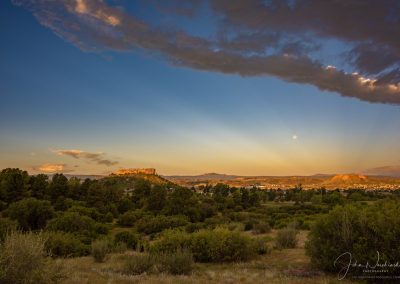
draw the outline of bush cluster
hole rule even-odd
[[[271,227],[270,227],[269,223],[264,222],[260,222],[253,225],[253,233],[256,234],[262,234],[269,233],[271,231]]]
[[[193,255],[195,261],[204,262],[219,262],[242,261],[250,259],[257,252],[251,238],[236,231],[231,231],[222,228],[218,228],[214,230],[202,230],[189,234],[179,231],[169,231],[160,239],[153,243],[150,249],[151,251],[160,252],[171,252],[184,249],[189,250]]]
[[[145,216],[147,214],[142,210],[131,210],[125,212],[118,217],[118,224],[122,226],[127,227],[134,226],[136,222],[137,221]]]
[[[138,245],[140,238],[137,234],[127,231],[123,231],[118,233],[114,236],[114,243],[116,244],[120,243],[124,243],[127,247],[128,248],[132,249],[136,249]]]
[[[212,231],[203,230],[192,234],[190,244],[190,249],[192,252],[195,259],[200,262],[218,262],[241,261],[247,260],[253,256],[254,252],[252,249],[251,241],[250,237],[243,235],[238,232],[234,232],[224,229],[216,229]]]
[[[108,214],[102,214],[95,208],[89,208],[84,206],[74,205],[75,206],[71,206],[68,210],[68,212],[75,212],[82,216],[87,216],[98,222],[104,222],[108,221],[106,215]]]
[[[188,223],[188,218],[180,215],[176,216],[167,216],[163,215],[151,216],[147,215],[137,221],[136,225],[137,231],[147,234],[152,234],[161,232],[166,229],[177,228],[177,227],[186,226]]]
[[[306,246],[306,251],[310,255],[312,263],[317,267],[325,271],[336,272],[340,270],[340,264],[334,265],[334,261],[341,255],[346,252],[351,253],[353,259],[362,264],[368,263],[375,264],[378,257],[377,252],[379,252],[379,263],[396,263],[400,258],[400,247],[397,245],[400,238],[400,208],[398,205],[398,200],[383,200],[368,206],[358,206],[350,205],[337,207],[324,217],[319,219],[312,228],[309,236],[309,240]],[[398,276],[398,268],[388,268],[389,272]],[[349,273],[357,273],[359,276],[360,270],[351,267]]]
[[[49,201],[42,200],[38,200],[34,198],[27,198],[11,204],[5,213],[13,220],[17,220],[20,228],[24,230],[32,230],[43,229],[46,225],[47,221],[51,219],[54,215],[54,210]]]
[[[190,249],[191,239],[191,234],[189,234],[179,230],[167,230],[163,232],[163,233],[161,238],[152,243],[149,249],[151,253],[171,253],[177,251],[177,250]]]
[[[59,231],[50,232],[52,231],[44,233],[46,239],[45,244],[46,250],[50,252],[52,256],[69,257],[75,257],[88,255],[90,252],[90,246],[83,243],[72,233],[67,233]]]
[[[90,241],[96,238],[101,234],[105,234],[109,231],[106,225],[99,223],[95,221],[91,218],[87,216],[81,215],[77,212],[64,212],[59,215],[48,222],[46,229],[50,231],[61,231],[69,233],[73,233],[81,236],[85,238],[85,243],[90,243]]]

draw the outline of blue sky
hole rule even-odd
[[[334,92],[322,91],[313,85],[288,82],[276,76],[244,76],[175,65],[161,55],[154,55],[142,49],[121,51],[108,49],[97,52],[83,50],[39,23],[30,11],[3,0],[0,4],[0,33],[2,38],[0,48],[0,167],[18,167],[34,172],[59,170],[64,172],[102,174],[126,167],[155,167],[161,174],[195,174],[207,172],[218,172],[248,175],[277,175],[356,172],[380,166],[399,165],[400,112],[397,104],[373,103],[355,98],[343,97]],[[213,20],[207,14],[196,22],[186,18],[176,20],[192,33],[207,37],[213,30]],[[125,5],[126,12],[133,11],[145,20],[152,20],[142,5]],[[326,42],[325,50],[341,50],[340,43]],[[94,154],[111,163],[100,163],[84,153]],[[154,18],[154,25],[172,22],[167,19]],[[64,153],[69,150],[80,150],[77,156]],[[342,62],[335,57],[330,63],[336,66]]]

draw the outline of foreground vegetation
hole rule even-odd
[[[344,252],[352,252],[359,262],[374,261],[378,249],[383,261],[390,261],[400,257],[396,244],[400,236],[400,212],[397,192],[387,193],[352,190],[344,192],[321,189],[304,191],[300,185],[289,191],[271,191],[242,188],[231,188],[223,184],[203,187],[196,190],[175,185],[160,177],[152,175],[112,176],[98,180],[67,178],[61,174],[56,174],[50,178],[45,175],[29,176],[26,172],[16,169],[6,169],[0,172],[0,283],[103,283],[152,282],[186,282],[269,283],[326,283],[338,280],[338,266],[334,266],[335,259]],[[354,269],[347,274],[345,280],[361,274],[361,270]],[[393,267],[386,275],[396,275],[397,270]]]

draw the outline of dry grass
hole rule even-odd
[[[4,243],[0,244],[0,282],[5,284],[8,283],[12,284],[45,283],[52,283],[59,282],[63,277],[61,261],[52,261],[47,255],[45,248],[45,240],[42,234],[28,233],[23,233],[14,231],[6,236]]]
[[[253,284],[262,283],[293,283],[297,284],[320,283],[344,283],[342,284],[351,283],[344,280],[338,281],[334,275],[324,275],[322,272],[313,270],[310,266],[308,257],[305,255],[303,247],[293,249],[275,250],[270,254],[259,257],[251,262],[218,264],[195,264],[194,271],[189,275],[176,276],[167,274],[144,274],[132,276],[122,274],[123,265],[126,254],[136,254],[136,252],[129,251],[124,254],[111,254],[109,259],[103,263],[97,263],[90,257],[83,257],[63,260],[68,277],[63,283],[74,283],[78,284],[85,283],[114,283],[118,284],[127,283],[169,283],[173,284],[186,283],[249,283]],[[300,236],[304,235],[303,231]]]

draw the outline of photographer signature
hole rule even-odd
[[[335,267],[339,267],[338,278],[340,280],[344,279],[347,275],[351,267],[352,268],[356,268],[369,269],[373,270],[379,268],[379,269],[388,268],[399,268],[400,266],[400,262],[398,261],[394,263],[391,263],[387,261],[383,262],[381,262],[380,255],[379,251],[377,251],[377,257],[376,261],[372,264],[370,264],[368,260],[366,263],[358,263],[356,259],[352,259],[354,258],[350,252],[346,252],[342,254],[334,261],[334,265]]]

